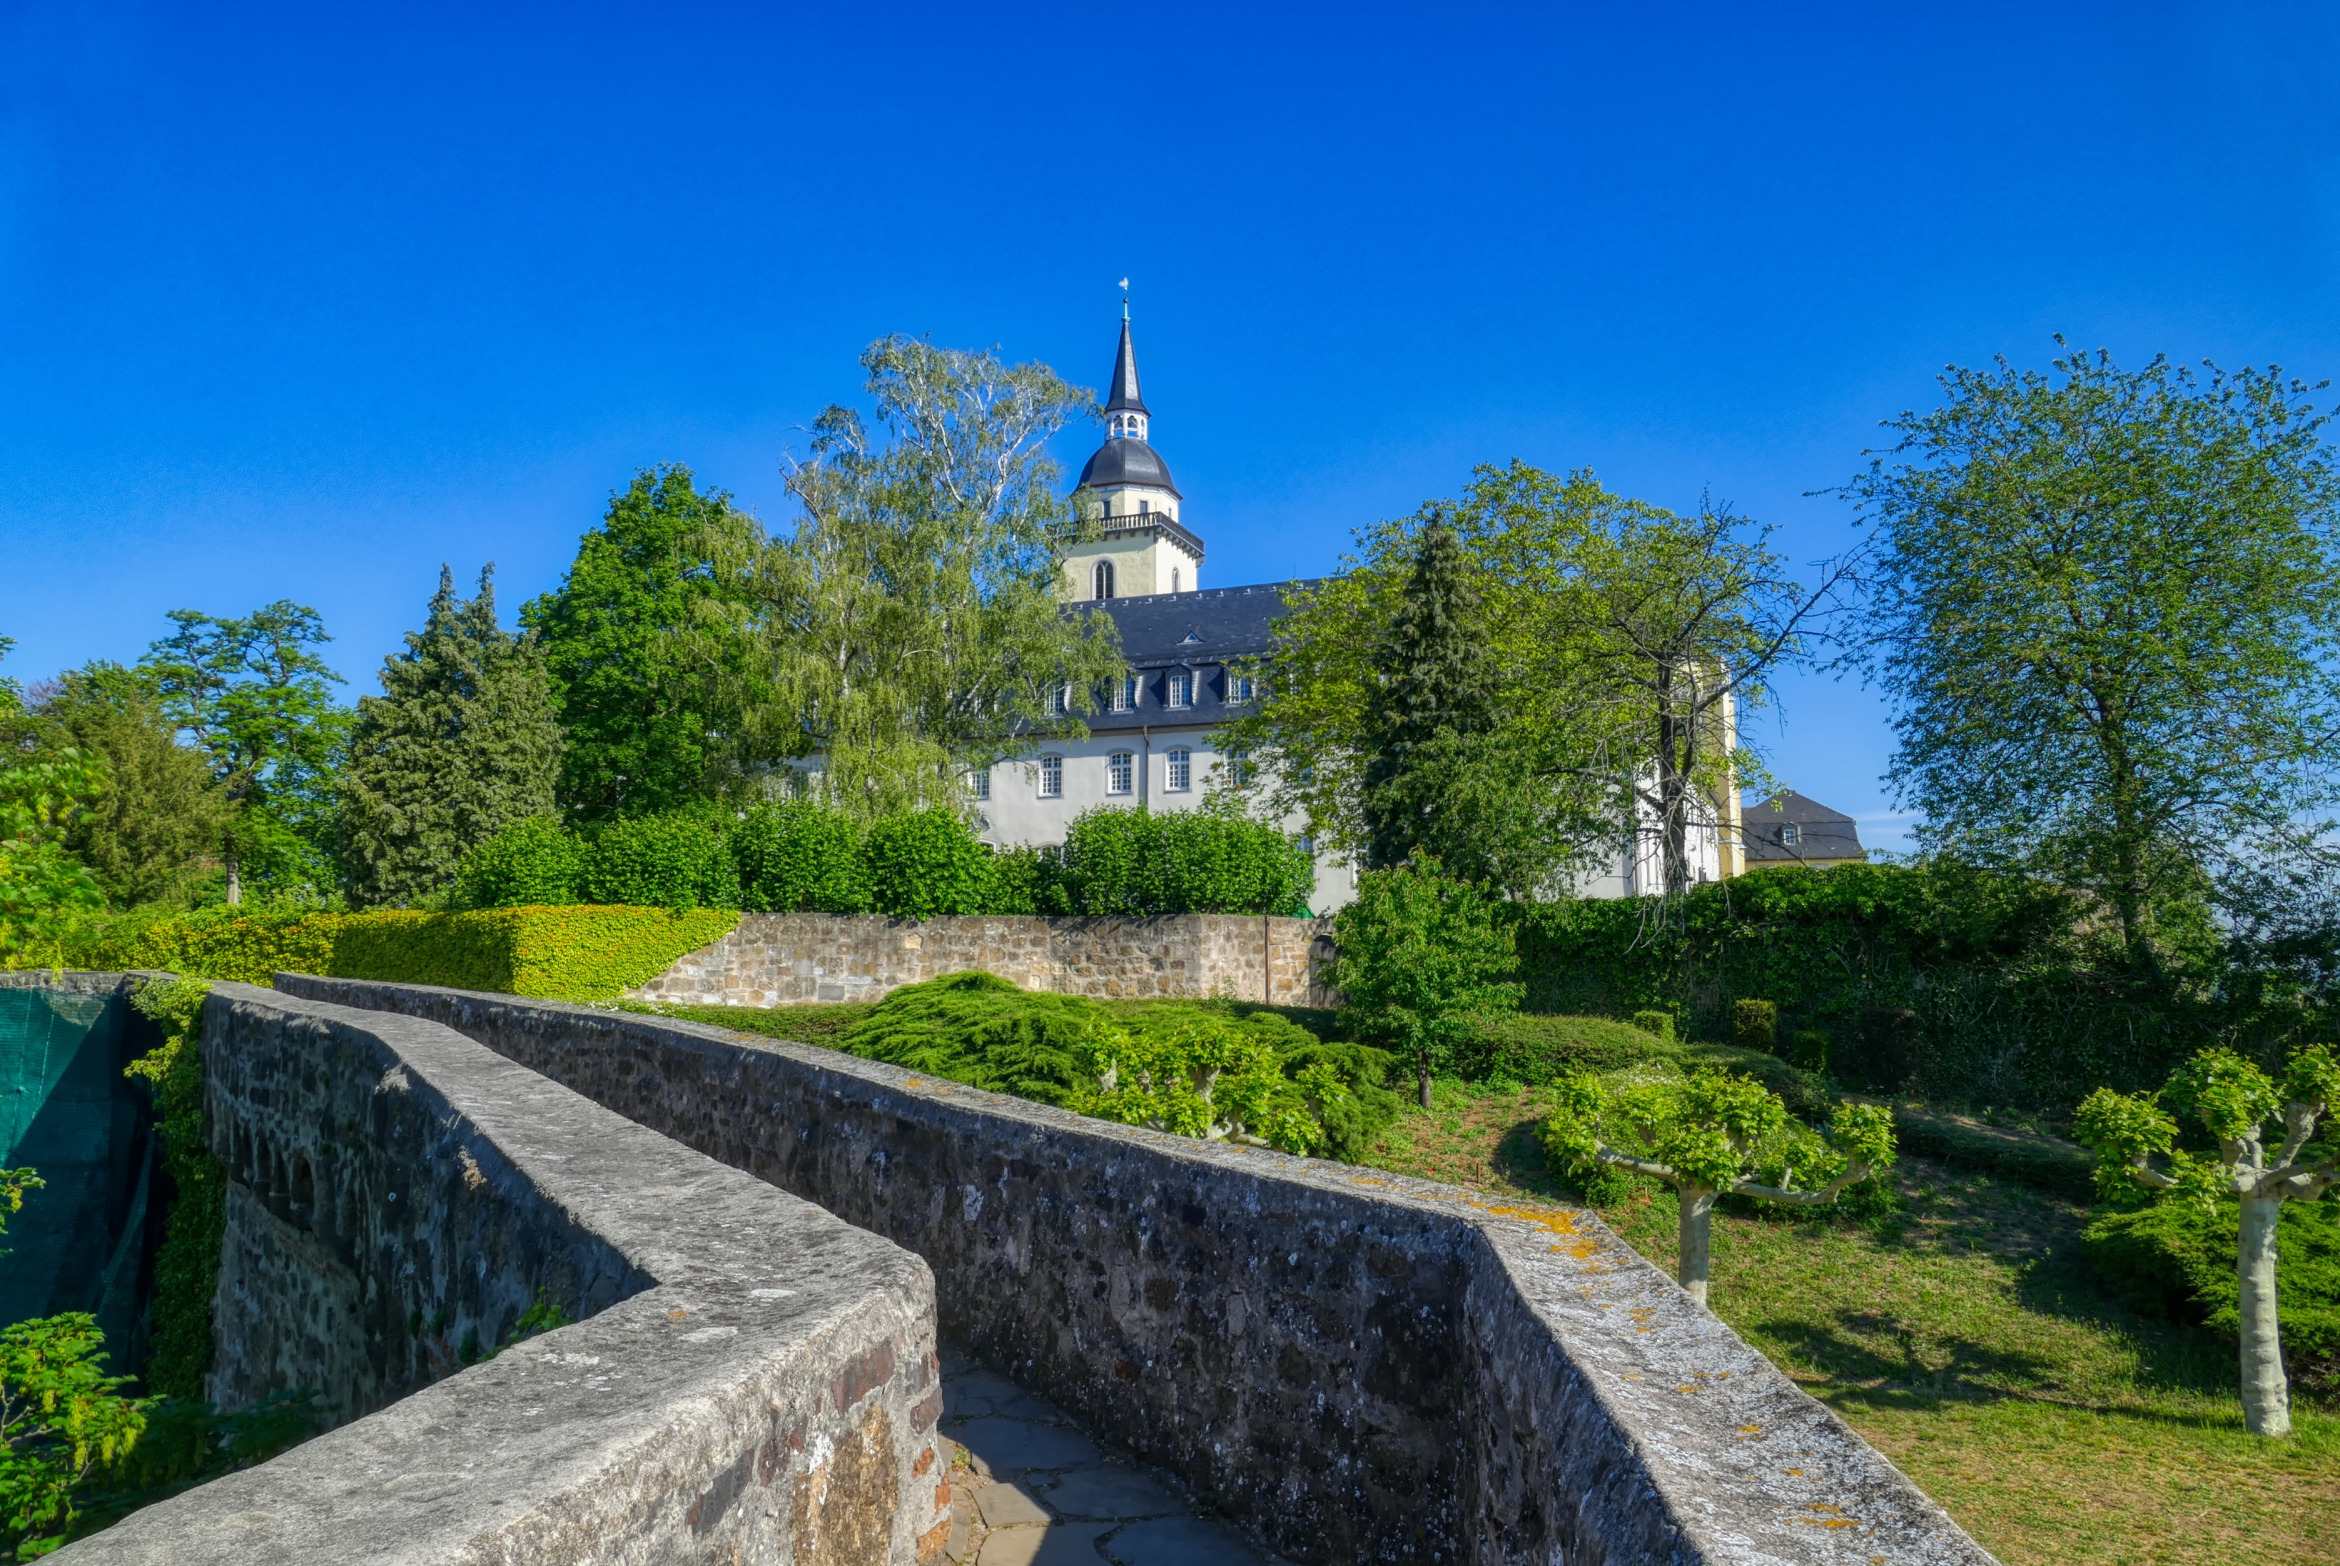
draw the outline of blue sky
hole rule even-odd
[[[1846,508],[1815,492],[1849,477],[1883,417],[1928,401],[1945,362],[2045,362],[2055,332],[2124,357],[2281,364],[2314,380],[2340,369],[2340,11],[2312,6],[1118,7],[64,6],[9,0],[0,15],[0,609],[18,677],[140,652],[177,606],[234,614],[283,596],[321,609],[354,695],[418,618],[442,560],[466,577],[493,559],[505,608],[553,584],[612,490],[641,465],[680,460],[779,523],[779,461],[824,404],[858,394],[857,350],[890,330],[1047,361],[1085,385],[1106,379],[1122,275],[1132,277],[1145,390],[1217,586],[1328,570],[1357,524],[1457,490],[1481,461],[1593,468],[1616,489],[1682,508],[1708,493],[1771,523],[1799,561],[1850,543]],[[1880,774],[1892,745],[1881,706],[1856,684],[1802,677],[1759,731],[1783,780],[1868,819],[1871,842],[1898,841]]]

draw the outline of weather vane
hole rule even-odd
[[[1129,286],[1129,279],[1125,277],[1118,282],[1124,296],[1123,302],[1125,319],[1127,318],[1129,301],[1128,294]]]

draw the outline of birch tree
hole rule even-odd
[[[959,801],[962,772],[1017,755],[1042,736],[1078,736],[1103,682],[1123,672],[1117,634],[1101,611],[1067,609],[1056,596],[1058,537],[1080,525],[1044,443],[1069,423],[1092,415],[1095,399],[1037,363],[1009,367],[990,354],[958,352],[897,335],[875,343],[862,355],[882,443],[851,408],[831,407],[814,424],[811,456],[788,471],[788,490],[802,511],[791,533],[772,534],[741,513],[728,513],[700,540],[718,590],[700,602],[699,656],[745,714],[733,748],[738,765],[823,755],[823,789],[838,806],[863,817]]]
[[[2281,1351],[2277,1280],[2277,1224],[2284,1201],[2313,1199],[2340,1182],[2340,1151],[2312,1143],[2318,1124],[2340,1098],[2340,1062],[2327,1045],[2295,1051],[2279,1079],[2223,1047],[2202,1052],[2173,1076],[2161,1092],[2124,1095],[2100,1088],[2079,1106],[2075,1134],[2100,1154],[2099,1186],[2109,1194],[2140,1187],[2165,1198],[2212,1203],[2232,1197],[2241,1205],[2236,1273],[2239,1289],[2241,1389],[2246,1430],[2264,1436],[2285,1436],[2291,1429],[2287,1381]],[[2171,1109],[2196,1121],[2217,1145],[2215,1156],[2178,1150],[2179,1123]],[[2273,1122],[2282,1127],[2271,1151],[2267,1131]]]
[[[1679,1208],[1678,1280],[1696,1304],[1707,1304],[1711,1250],[1711,1212],[1718,1195],[1727,1193],[1812,1208],[1833,1202],[1848,1187],[1892,1165],[1897,1157],[1890,1111],[1874,1105],[1840,1105],[1825,1139],[1793,1119],[1781,1098],[1750,1077],[1709,1069],[1682,1076],[1650,1071],[1617,1088],[1595,1076],[1580,1075],[1557,1086],[1558,1107],[1544,1126],[1545,1145],[1555,1158],[1582,1174],[1608,1167],[1653,1178],[1676,1189]]]

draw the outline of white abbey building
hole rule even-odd
[[[1049,740],[1031,757],[1000,764],[974,779],[983,840],[1002,846],[1063,844],[1073,817],[1098,805],[1145,806],[1155,811],[1196,808],[1225,756],[1214,738],[1219,725],[1253,698],[1236,665],[1267,656],[1288,583],[1206,589],[1203,584],[1204,543],[1181,519],[1182,499],[1166,464],[1149,442],[1150,414],[1142,399],[1126,307],[1105,415],[1106,439],[1082,470],[1074,495],[1101,502],[1105,519],[1101,536],[1066,548],[1060,587],[1067,601],[1092,602],[1115,621],[1130,669],[1101,710],[1089,718],[1086,740]],[[1745,869],[1735,790],[1692,832],[1692,875],[1699,880],[1721,879]],[[1584,879],[1581,895],[1621,897],[1662,889],[1662,863],[1654,838],[1645,832],[1620,849],[1613,867]],[[1327,914],[1353,898],[1356,872],[1350,863],[1319,851],[1312,910]]]

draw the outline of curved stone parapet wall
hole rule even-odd
[[[940,1408],[932,1274],[915,1255],[652,1131],[434,1022],[221,983],[206,1002],[203,1039],[209,1135],[230,1176],[212,1394],[231,1410],[275,1392],[322,1387],[347,1422],[273,1460],[148,1508],[58,1554],[61,1563],[221,1563],[745,1561],[837,1566],[930,1559],[947,1532],[948,1490],[934,1435]],[[496,1349],[540,1298],[576,1323]]]
[[[438,1020],[606,1105],[916,1251],[936,1270],[943,1334],[1068,1409],[1092,1431],[1179,1475],[1222,1511],[1296,1562],[1734,1562],[1981,1566],[1990,1559],[1898,1471],[1587,1213],[1504,1208],[1456,1190],[1345,1166],[1124,1128],[836,1054],[658,1018],[427,988],[279,975],[287,992]]]

